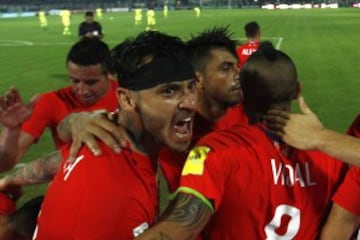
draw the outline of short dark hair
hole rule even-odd
[[[194,68],[198,71],[204,71],[208,59],[210,55],[211,50],[216,49],[224,49],[230,52],[233,56],[237,58],[236,47],[238,43],[236,40],[232,40],[233,33],[230,34],[228,26],[222,27],[215,26],[215,27],[205,30],[196,36],[192,35],[190,40],[187,43],[187,52],[191,59]]]
[[[290,57],[282,51],[276,50],[270,42],[265,43],[260,45],[257,51],[252,54],[242,68],[240,72],[240,79],[243,90],[244,100],[244,104],[251,102],[256,109],[256,110],[265,111],[272,105],[283,103],[290,103],[292,99],[296,96],[298,88],[298,84],[296,66]]]
[[[93,11],[86,11],[85,13],[85,17],[89,16],[93,17],[94,15]]]
[[[175,81],[175,79],[184,80],[182,73],[185,68],[189,71],[189,68],[185,67],[190,65],[192,74],[193,70],[185,53],[186,47],[185,43],[180,38],[156,31],[145,31],[133,38],[128,38],[111,50],[111,65],[117,77],[120,86],[134,90],[142,88],[150,87],[150,85],[137,86],[141,83],[133,82],[140,77],[148,79],[149,82],[153,82],[155,84],[159,84],[160,79],[164,79],[164,75],[171,75],[171,80]],[[165,63],[160,67],[159,62]],[[150,69],[145,67],[151,65]],[[166,58],[168,62],[165,61]]]
[[[259,24],[255,21],[250,21],[252,22],[248,22],[244,27],[245,33],[247,38],[255,38],[258,34],[260,32],[260,28]]]
[[[109,48],[107,44],[98,39],[94,39],[84,38],[73,45],[68,53],[66,60],[66,64],[71,61],[73,63],[77,65],[84,66],[88,66],[97,64],[101,64],[103,72],[105,74],[109,72],[109,66],[110,52]]]

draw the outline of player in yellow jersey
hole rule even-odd
[[[165,3],[163,9],[163,13],[165,20],[167,18],[168,14],[168,7],[167,3]]]
[[[102,8],[96,8],[95,12],[96,10],[96,15],[98,19],[102,19],[102,15],[103,17],[102,12]]]
[[[147,14],[147,25],[146,30],[156,30],[155,27],[156,23],[155,14],[154,8],[152,6],[150,7],[149,7],[146,14]]]
[[[199,18],[201,13],[200,7],[199,6],[195,6],[194,9],[196,17],[197,18]]]
[[[48,23],[45,11],[41,10],[38,13],[38,15],[40,23],[40,27],[45,30],[47,30]]]
[[[64,10],[61,10],[60,14],[62,22],[64,28],[63,31],[63,35],[71,35],[70,27],[71,19],[70,20],[71,16],[71,11],[66,9],[62,9]]]
[[[140,6],[136,6],[134,10],[135,18],[135,26],[143,24],[142,23],[142,8]]]

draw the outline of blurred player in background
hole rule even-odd
[[[142,23],[142,10],[141,6],[137,5],[136,5],[134,10],[134,14],[135,26],[143,24]]]
[[[103,36],[102,27],[100,23],[96,21],[94,21],[94,15],[92,11],[89,11],[85,12],[85,21],[82,22],[79,26],[78,34],[80,38],[80,39],[87,38],[94,38],[101,39]]]
[[[195,6],[194,9],[196,17],[197,18],[199,18],[201,13],[201,10],[199,6]]]
[[[42,10],[41,9],[38,13],[39,23],[40,21],[40,26],[43,30],[47,30],[48,22],[46,15],[46,12]]]
[[[103,12],[102,8],[96,8],[95,12],[96,10],[96,14],[97,18],[101,20],[103,16]]]
[[[240,45],[237,49],[237,53],[239,61],[238,65],[240,69],[244,64],[250,55],[257,50],[260,43],[261,37],[260,27],[258,23],[254,21],[250,22],[248,22],[244,27],[245,33],[247,40],[246,44]]]
[[[155,27],[156,23],[154,7],[152,6],[150,6],[147,11],[146,13],[147,17],[147,25],[146,30],[156,30]]]
[[[71,35],[70,27],[71,21],[71,11],[66,9],[64,9],[60,11],[60,15],[63,27],[63,35]]]
[[[168,4],[166,3],[164,3],[163,12],[163,13],[165,20],[168,16]]]

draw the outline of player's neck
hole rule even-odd
[[[200,93],[198,96],[197,105],[197,110],[199,114],[210,121],[215,122],[218,120],[225,114],[228,107],[227,107],[215,100],[210,98],[205,98],[204,93]]]
[[[154,141],[154,136],[145,131],[142,125],[140,120],[134,115],[120,110],[119,115],[119,119],[118,123],[121,127],[125,128],[127,132],[128,140],[132,150],[143,155],[149,156],[151,159],[158,160],[158,154],[161,148],[160,144],[157,143],[157,141]]]

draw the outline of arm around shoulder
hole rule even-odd
[[[144,240],[155,240],[168,239],[185,240],[196,239],[211,217],[212,213],[209,207],[198,198],[192,195],[185,194],[179,193],[175,200],[171,203],[166,211],[162,217],[160,222],[153,227],[146,231],[141,236],[135,239]]]

